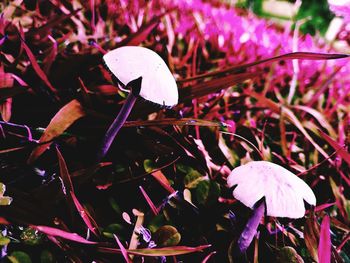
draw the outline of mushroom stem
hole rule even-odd
[[[116,118],[115,118],[113,122],[110,126],[105,135],[100,149],[97,155],[97,162],[101,161],[107,153],[114,139],[125,122],[129,115],[133,107],[140,92],[141,86],[142,77],[141,77],[131,81],[127,84],[127,88],[129,86],[131,91],[128,95],[125,102],[122,107]]]
[[[242,254],[247,250],[253,239],[257,231],[257,229],[262,218],[265,212],[265,203],[263,199],[258,206],[253,210],[253,213],[251,217],[248,221],[237,242],[240,253]]]

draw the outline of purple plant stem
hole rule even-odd
[[[130,92],[126,99],[126,100],[117,116],[112,123],[106,133],[101,146],[97,155],[97,162],[101,161],[107,153],[114,139],[125,122],[129,115],[136,101],[141,88],[141,84],[142,78],[137,79],[132,81],[126,86],[130,86]]]
[[[252,241],[257,231],[257,229],[262,218],[265,212],[265,203],[263,200],[254,210],[252,215],[241,234],[237,242],[238,244],[239,251],[243,254],[248,248]]]

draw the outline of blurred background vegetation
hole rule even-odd
[[[319,33],[323,36],[325,34],[331,21],[335,17],[329,9],[329,6],[327,0],[318,0],[296,1],[261,0],[238,0],[236,4],[240,7],[252,10],[257,15],[261,17],[276,19],[282,21],[294,20],[295,22],[303,20],[300,30],[305,34],[307,33],[313,35]],[[296,9],[294,16],[290,16],[292,9]]]

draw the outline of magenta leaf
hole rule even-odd
[[[203,260],[202,263],[207,263],[210,259],[212,256],[216,254],[216,251],[213,251],[207,255]]]
[[[73,183],[72,183],[70,174],[69,174],[67,166],[65,161],[62,155],[57,147],[56,148],[60,170],[60,175],[62,179],[64,186],[64,187],[63,191],[70,196],[79,214],[83,220],[86,225],[90,230],[93,233],[97,236],[96,228],[97,230],[98,228],[97,224],[95,221],[92,217],[80,203],[76,196],[74,192]]]
[[[150,198],[146,192],[143,188],[144,187],[140,186],[139,187],[143,195],[151,209],[154,215],[158,215],[158,210],[151,199]]]
[[[96,231],[98,228],[97,224],[92,217],[88,212],[80,203],[78,199],[76,197],[74,193],[74,192],[71,191],[70,194],[72,199],[79,214],[88,228],[89,228],[89,230],[97,236],[98,235]]]
[[[341,146],[338,142],[333,139],[328,135],[322,131],[320,130],[318,130],[318,131],[323,138],[333,147],[344,160],[345,161],[350,165],[350,153],[346,151],[344,147]]]
[[[167,11],[166,11],[158,16],[154,17],[147,23],[140,27],[138,31],[132,34],[131,34],[126,38],[117,44],[116,47],[127,46],[125,45],[132,46],[136,46],[143,42],[149,36],[152,31],[159,23],[162,17],[170,12],[174,10],[175,9],[171,9]]]
[[[132,261],[130,259],[127,251],[123,245],[120,241],[118,237],[115,234],[114,237],[117,243],[124,258],[127,263],[131,263]]]
[[[331,261],[331,249],[332,243],[331,245],[330,230],[330,219],[328,215],[325,215],[322,221],[321,226],[320,233],[320,237],[318,249],[318,254],[319,262],[326,263],[330,263]]]
[[[37,74],[49,88],[54,94],[58,91],[52,86],[52,85],[44,72],[40,67],[34,55],[30,49],[21,37],[21,42],[22,46],[26,52],[27,55],[30,61],[33,68]],[[57,100],[57,97],[56,98]]]
[[[95,242],[87,240],[75,233],[66,232],[66,231],[59,229],[51,227],[45,226],[30,226],[33,228],[49,236],[59,237],[76,242],[86,244],[97,244],[97,242]]]

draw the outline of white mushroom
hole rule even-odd
[[[314,194],[310,187],[301,179],[283,167],[273,163],[265,161],[253,161],[235,168],[227,178],[227,183],[229,187],[236,186],[232,194],[235,198],[254,211],[252,216],[249,220],[238,241],[239,248],[242,254],[248,248],[255,234],[260,221],[265,212],[269,216],[295,218],[300,218],[304,216],[305,212],[304,200],[311,205],[316,206],[316,199]]]
[[[178,102],[178,91],[176,82],[172,74],[163,59],[155,52],[147,48],[136,46],[125,46],[107,52],[103,57],[103,59],[107,67],[123,86],[127,86],[129,82],[142,76],[142,82],[139,96],[147,100],[160,105],[170,107],[176,105]]]
[[[146,100],[163,106],[170,107],[178,104],[178,91],[176,82],[168,67],[159,55],[153,51],[144,47],[130,46],[125,46],[113,50],[106,53],[103,57],[105,64],[121,85],[129,89],[130,92],[124,104],[119,113],[107,131],[97,156],[97,161],[100,161],[106,154],[115,137],[127,119],[138,96],[140,96]]]

